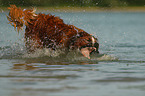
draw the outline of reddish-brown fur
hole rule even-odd
[[[18,32],[24,24],[26,26],[25,33],[25,44],[29,51],[33,51],[37,48],[51,48],[52,50],[59,49],[72,50],[87,46],[92,47],[92,37],[94,38],[94,37],[83,30],[76,27],[72,25],[65,24],[63,20],[58,17],[55,16],[50,14],[47,15],[39,13],[40,14],[36,14],[32,11],[34,10],[23,10],[20,8],[18,8],[14,5],[10,5],[12,6],[7,9],[10,9],[10,13],[9,14],[8,19],[13,26],[18,29]],[[93,47],[96,47],[97,51],[99,46],[97,39],[95,38],[94,46]]]

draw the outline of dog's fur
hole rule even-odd
[[[97,38],[89,34],[83,30],[76,27],[72,25],[65,24],[62,19],[53,15],[49,14],[48,15],[42,14],[41,13],[37,14],[34,12],[36,11],[35,9],[29,10],[18,8],[14,5],[12,5],[7,9],[10,9],[9,15],[7,16],[9,21],[11,22],[9,23],[15,27],[13,28],[17,28],[17,31],[21,30],[24,24],[26,26],[25,33],[25,45],[27,49],[31,52],[31,51],[35,51],[35,49],[40,48],[50,48],[53,50],[59,49],[64,50],[74,50],[79,49],[82,54],[86,57],[90,59],[90,58],[89,54],[95,51],[98,53],[99,44]],[[85,53],[85,52],[89,52],[90,53]],[[89,55],[86,55],[87,54]]]

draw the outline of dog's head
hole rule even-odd
[[[79,49],[82,54],[86,57],[90,59],[90,54],[94,53],[92,52],[99,53],[98,48],[99,50],[99,46],[98,39],[91,35],[85,32],[81,32],[80,33],[79,32],[75,38],[74,40],[73,38],[73,45],[74,47]]]

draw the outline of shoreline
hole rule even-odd
[[[145,12],[145,7],[114,7],[110,8],[104,7],[39,7],[38,6],[37,11],[44,12]]]
[[[111,8],[106,7],[33,7],[36,8],[37,10],[37,12],[145,12],[145,6],[141,7],[109,7]],[[7,7],[0,7],[0,13],[7,12],[8,12],[8,11]],[[32,7],[22,7],[22,9],[29,9],[34,8]]]

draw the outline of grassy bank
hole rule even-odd
[[[145,7],[109,7],[111,8],[105,7],[37,7],[36,10],[37,8],[37,12],[145,12]],[[4,12],[8,11],[7,8],[8,7],[0,7],[0,12]],[[28,9],[33,8],[31,7],[22,7]]]

